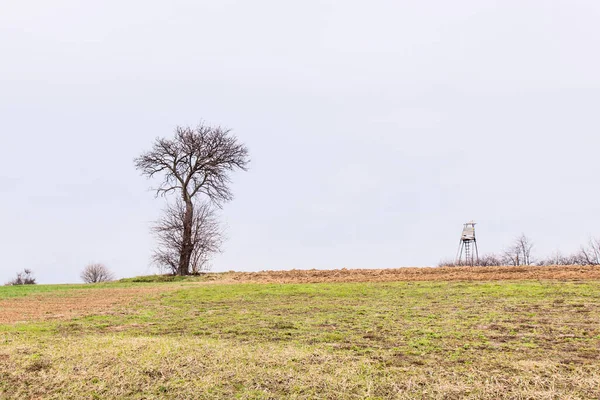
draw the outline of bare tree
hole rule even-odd
[[[16,278],[6,283],[7,286],[16,285],[32,285],[36,284],[36,280],[31,270],[27,269],[24,269],[23,272],[18,272]]]
[[[515,244],[518,249],[522,255],[522,261],[523,265],[531,265],[533,261],[531,256],[532,252],[532,249],[534,245],[530,238],[523,234],[517,238]]]
[[[521,259],[520,252],[513,246],[511,246],[503,251],[502,256],[502,264],[505,265],[509,265],[516,266],[521,265]]]
[[[149,178],[159,176],[163,178],[156,190],[156,196],[175,192],[185,205],[182,230],[182,241],[178,259],[177,275],[186,275],[191,272],[190,267],[194,251],[193,240],[194,210],[194,200],[197,195],[204,195],[208,201],[219,207],[233,197],[229,187],[230,181],[230,173],[238,169],[246,170],[249,160],[247,148],[237,140],[230,130],[201,124],[197,128],[177,127],[173,139],[157,138],[152,149],[134,160],[136,168]]]
[[[600,265],[600,239],[590,238],[587,246],[582,246],[579,252],[576,254],[577,264],[586,265]]]
[[[174,204],[169,204],[165,210],[163,216],[152,229],[158,241],[158,248],[154,253],[152,258],[154,263],[161,269],[165,269],[173,274],[177,274],[179,267],[180,251],[183,245],[183,237],[186,207],[178,197]],[[194,204],[194,212],[192,228],[192,237],[191,241],[193,250],[190,259],[190,272],[196,274],[208,269],[208,262],[212,254],[220,252],[222,241],[222,233],[214,209],[208,203]]]
[[[512,245],[503,252],[502,260],[503,264],[510,265],[518,266],[523,265],[530,265],[532,262],[532,255],[533,242],[524,233],[522,235],[516,238]]]
[[[104,265],[99,263],[94,263],[87,265],[81,273],[80,278],[86,283],[97,283],[106,282],[114,280],[114,276],[110,270]]]

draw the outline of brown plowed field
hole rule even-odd
[[[56,319],[69,319],[80,315],[100,314],[108,312],[116,306],[126,304],[143,295],[155,293],[170,289],[166,287],[117,288],[72,290],[64,292],[54,292],[10,299],[0,301],[0,324],[6,323],[25,322]]]
[[[589,280],[600,279],[600,266],[530,266],[512,267],[504,266],[502,267],[458,267],[424,268],[372,269],[311,270],[270,271],[252,272],[233,272],[222,274],[216,279],[223,282],[256,283],[309,283],[332,282],[375,282],[408,281],[480,281],[503,280]]]

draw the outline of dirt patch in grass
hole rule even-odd
[[[254,272],[232,272],[221,274],[213,274],[220,283],[236,282],[245,283],[310,283],[333,282],[382,282],[405,281],[482,281],[515,280],[600,280],[600,266],[523,266],[519,267],[458,267],[424,268],[372,269],[311,270],[268,271]]]
[[[0,324],[9,324],[19,322],[27,322],[45,320],[68,319],[78,316],[94,314],[96,315],[110,312],[114,307],[127,304],[141,296],[153,294],[172,289],[167,286],[157,287],[111,288],[90,290],[86,289],[73,290],[66,292],[53,292],[19,298],[8,299],[0,301]]]

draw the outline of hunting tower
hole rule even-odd
[[[471,222],[465,223],[463,229],[459,245],[459,249],[457,254],[456,265],[468,265],[472,266],[479,262],[479,258],[477,245],[475,233],[475,227],[476,223],[472,221]]]

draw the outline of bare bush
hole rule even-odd
[[[174,274],[178,274],[181,250],[184,243],[184,227],[186,215],[186,207],[183,201],[177,199],[175,203],[168,206],[164,211],[164,215],[155,225],[152,229],[158,241],[158,248],[154,253],[152,257],[153,262],[160,268]],[[208,202],[194,205],[195,211],[193,217],[191,235],[191,243],[192,253],[190,257],[189,273],[196,274],[208,270],[210,257],[214,254],[220,252],[223,234],[220,228],[214,208]]]
[[[587,263],[581,261],[583,259],[579,253],[565,255],[558,251],[551,256],[539,260],[535,263],[540,266],[558,266],[581,265],[587,265]]]
[[[36,280],[33,275],[32,271],[28,269],[24,269],[22,272],[18,272],[16,278],[6,283],[7,286],[16,285],[32,285],[36,284]]]
[[[479,266],[499,266],[503,265],[501,257],[495,254],[486,254],[479,258],[479,262],[476,264]]]
[[[495,254],[487,254],[479,257],[478,261],[473,264],[469,262],[443,261],[438,264],[439,267],[451,267],[474,266],[499,266],[503,265],[501,257]]]
[[[106,282],[114,280],[114,276],[112,272],[104,265],[99,263],[94,263],[86,266],[82,272],[80,276],[84,283],[97,283]]]
[[[447,259],[439,262],[437,266],[440,267],[454,267],[458,266],[455,260],[447,260]]]

